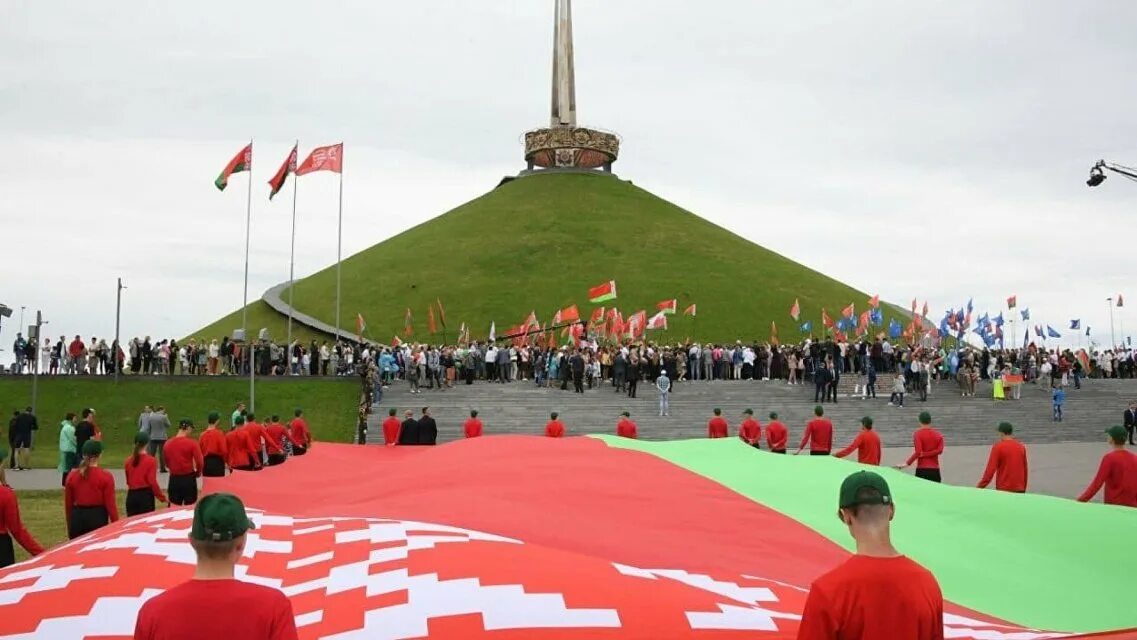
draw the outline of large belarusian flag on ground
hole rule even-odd
[[[609,301],[617,298],[617,292],[615,279],[608,282],[589,289],[589,301],[594,304]]]
[[[795,639],[811,581],[850,558],[854,544],[836,514],[837,486],[858,464],[829,457],[774,456],[735,439],[651,442],[619,438],[496,436],[457,441],[437,447],[366,447],[322,443],[279,466],[205,480],[204,492],[227,491],[241,495],[256,522],[237,567],[237,578],[277,588],[289,597],[301,639],[336,638],[608,638]],[[1137,509],[939,485],[884,467],[897,507],[892,529],[895,546],[934,573],[946,598],[942,637],[960,640],[1042,640],[1103,631],[1097,638],[1134,638],[1137,609],[1125,603],[1134,581],[1124,542],[1137,536]],[[125,519],[0,572],[0,639],[130,639],[138,610],[146,600],[194,576],[194,554],[187,541],[193,509],[176,507]]]
[[[222,191],[227,187],[229,177],[235,173],[247,171],[251,170],[252,154],[252,143],[250,143],[235,155],[228,163],[215,180],[215,186]]]

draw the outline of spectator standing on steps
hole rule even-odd
[[[638,383],[641,376],[641,364],[639,358],[633,353],[630,357],[628,368],[627,389],[627,395],[631,398],[635,398]]]
[[[891,390],[889,405],[896,407],[904,407],[904,402],[905,386],[903,374],[898,372],[894,377]]]
[[[1060,386],[1052,389],[1052,399],[1053,421],[1059,422],[1063,421],[1063,408],[1065,401],[1065,393],[1063,388]]]
[[[659,377],[655,381],[655,385],[659,393],[659,417],[669,416],[669,394],[671,387],[671,381],[667,374],[667,370],[662,370]]]
[[[1137,402],[1130,402],[1128,409],[1123,413],[1124,427],[1128,436],[1128,443],[1131,445],[1137,444],[1134,440],[1135,432],[1137,432]]]

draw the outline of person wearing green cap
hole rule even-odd
[[[832,447],[833,427],[832,422],[824,416],[824,410],[821,405],[817,405],[814,410],[815,418],[807,423],[799,448],[795,454],[800,454],[808,442],[811,456],[829,456]]]
[[[552,412],[550,415],[550,421],[546,424],[545,431],[545,436],[552,438],[563,438],[566,432],[566,428],[563,422],[559,418],[557,412]]]
[[[857,450],[857,461],[862,464],[879,465],[882,457],[882,450],[880,437],[873,429],[873,418],[866,416],[861,419],[862,428],[851,444],[833,455],[839,459],[845,457]]]
[[[118,520],[114,476],[99,466],[103,445],[100,440],[89,440],[82,446],[82,459],[78,467],[71,471],[64,488],[65,517],[70,540]]]
[[[910,466],[914,462],[918,463],[914,474],[918,477],[940,483],[942,479],[939,461],[939,456],[944,452],[944,439],[941,433],[931,425],[931,417],[929,412],[925,411],[919,414],[918,418],[920,426],[913,434],[914,451],[905,463],[895,468],[901,469]]]
[[[470,410],[470,416],[464,423],[463,428],[465,437],[469,438],[482,437],[484,426],[482,421],[478,416],[478,410]]]
[[[146,452],[150,440],[148,434],[140,431],[134,435],[134,453],[126,459],[124,466],[127,489],[128,489],[125,501],[125,509],[127,517],[155,511],[156,501],[168,502],[157,481],[157,464],[154,457]]]
[[[235,567],[245,552],[248,531],[256,528],[238,497],[225,493],[216,493],[204,497],[197,503],[188,540],[197,557],[194,578],[146,601],[139,610],[134,631],[134,640],[176,640],[204,638],[231,638],[243,640],[296,640],[298,636],[291,602],[280,590],[235,579]]]
[[[937,581],[930,571],[899,552],[890,541],[890,524],[895,516],[895,507],[889,486],[882,476],[870,471],[858,471],[845,479],[840,487],[837,516],[847,527],[856,544],[856,553],[842,564],[814,581],[807,596],[797,636],[799,640],[875,639],[943,640],[943,596]]]
[[[1095,497],[1104,485],[1105,490],[1103,503],[1107,504],[1137,507],[1137,456],[1126,449],[1127,432],[1123,426],[1115,425],[1106,430],[1111,451],[1104,455],[1100,463],[1097,473],[1085,491],[1076,499],[1080,502],[1087,502]]]
[[[221,477],[225,475],[228,450],[226,437],[219,427],[220,414],[214,410],[207,417],[207,427],[199,438],[198,445],[203,456],[202,473],[203,477]]]
[[[772,453],[779,454],[785,454],[788,443],[788,429],[779,419],[777,412],[770,412],[768,416],[770,420],[766,427],[766,439],[768,448]]]
[[[761,425],[753,416],[753,410],[748,408],[743,411],[744,418],[740,425],[739,438],[756,449],[760,449],[761,435]]]
[[[708,438],[716,439],[717,438],[725,438],[729,436],[729,425],[725,418],[721,416],[721,409],[715,408],[713,411],[713,416],[708,423]]]
[[[992,447],[986,468],[976,488],[986,488],[994,477],[996,490],[1025,494],[1028,478],[1027,452],[1024,445],[1013,437],[1013,425],[1008,422],[1002,422],[998,425],[999,439]]]

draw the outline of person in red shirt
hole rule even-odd
[[[303,411],[298,408],[294,411],[294,418],[290,424],[290,439],[293,449],[293,455],[298,456],[305,455],[307,450],[311,448],[312,440],[307,423],[303,416]]]
[[[239,638],[243,640],[298,640],[291,601],[277,589],[235,579],[235,567],[244,554],[248,531],[255,528],[240,500],[232,494],[216,493],[203,497],[196,507],[189,537],[197,558],[193,579],[149,599],[139,609],[133,636],[135,640],[195,640],[199,638]]]
[[[179,422],[178,433],[164,444],[164,455],[169,471],[167,491],[171,505],[193,505],[197,500],[198,494],[197,479],[202,473],[204,465],[203,456],[197,443],[191,437],[194,426],[191,420],[182,418]]]
[[[255,414],[250,412],[247,415],[245,422],[245,430],[256,451],[255,459],[262,468],[265,465],[267,456],[265,454],[265,442],[266,436],[264,426],[257,422],[255,418]]]
[[[233,427],[226,436],[227,456],[227,465],[231,470],[250,471],[256,470],[257,450],[253,448],[252,442],[244,428],[244,417],[237,417]]]
[[[1110,436],[1108,440],[1112,450],[1103,456],[1097,473],[1085,491],[1076,499],[1080,502],[1087,502],[1095,497],[1104,484],[1105,489],[1103,502],[1106,504],[1137,507],[1137,457],[1125,447],[1127,433],[1124,427],[1114,425],[1105,432]]]
[[[766,439],[769,450],[773,453],[780,454],[785,454],[788,441],[788,429],[782,422],[778,420],[778,414],[772,411],[769,415],[770,422],[766,426]]]
[[[753,410],[748,408],[743,411],[745,417],[740,425],[739,437],[750,445],[755,448],[760,449],[761,435],[761,425],[753,416]]]
[[[287,459],[284,443],[287,431],[286,427],[280,423],[278,415],[273,415],[269,424],[265,426],[265,445],[267,456],[267,466],[275,466],[281,464]]]
[[[713,416],[708,423],[708,438],[725,438],[729,436],[729,425],[725,419],[721,415],[721,409],[715,408],[713,411]]]
[[[882,449],[880,437],[873,429],[873,418],[866,416],[861,420],[862,428],[851,444],[833,455],[838,458],[844,458],[855,450],[858,454],[857,461],[862,464],[879,465],[882,457]]]
[[[555,412],[551,412],[550,419],[545,428],[545,436],[552,438],[562,438],[566,431],[564,423],[558,419],[558,414]]]
[[[830,420],[823,417],[824,411],[822,406],[817,405],[814,410],[815,418],[807,423],[799,448],[796,454],[800,454],[808,442],[811,456],[829,456],[832,446],[833,426]]]
[[[998,431],[1001,435],[999,441],[992,447],[986,468],[976,487],[986,488],[994,477],[996,490],[1019,493],[1025,493],[1028,479],[1027,451],[1024,445],[1013,437],[1013,425],[1008,422],[1003,422],[998,425]]]
[[[118,514],[115,493],[115,481],[113,475],[98,466],[103,450],[103,442],[96,440],[89,440],[83,445],[82,459],[78,467],[71,471],[64,488],[65,517],[70,540],[76,538],[118,520]]]
[[[21,520],[17,498],[15,492],[8,486],[2,465],[0,465],[0,568],[6,567],[15,563],[13,537],[32,557],[41,554],[44,550],[40,544],[29,534]]]
[[[126,459],[124,467],[128,492],[125,499],[125,509],[127,517],[152,512],[156,509],[155,500],[168,503],[167,499],[157,482],[157,465],[154,457],[144,452],[151,439],[146,432],[137,432],[134,438],[134,453]]]
[[[483,434],[483,423],[478,417],[478,410],[470,410],[470,417],[464,422],[464,432],[466,438],[470,438],[481,437]]]
[[[637,439],[638,431],[636,423],[630,419],[630,412],[625,411],[621,413],[621,417],[618,421],[616,430],[617,436],[632,439]]]
[[[941,433],[932,426],[930,413],[926,411],[920,413],[918,419],[921,426],[913,434],[914,450],[912,454],[903,465],[899,465],[895,468],[901,469],[910,466],[913,462],[917,462],[915,476],[936,482],[941,482],[942,478],[939,462],[939,456],[944,452],[944,439]]]
[[[390,408],[388,414],[388,418],[383,422],[382,427],[384,438],[384,444],[389,447],[396,446],[398,442],[401,428],[401,423],[396,416],[397,412],[396,408]]]
[[[856,544],[856,553],[842,564],[814,581],[807,596],[797,636],[799,640],[940,640],[944,639],[943,620],[943,596],[935,577],[925,568],[897,551],[890,541],[890,523],[895,515],[895,507],[888,484],[880,475],[869,471],[859,471],[846,478],[840,487],[838,516],[847,527]]]
[[[225,475],[228,450],[226,436],[220,429],[218,425],[220,418],[219,413],[215,411],[208,414],[208,426],[199,438],[199,446],[203,455],[202,475],[206,477],[221,477]]]

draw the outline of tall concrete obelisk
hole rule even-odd
[[[551,112],[551,127],[576,127],[575,78],[573,44],[571,0],[555,0],[555,16]]]
[[[525,158],[527,162],[527,173],[544,169],[583,170],[599,169],[611,174],[612,163],[618,158],[620,141],[616,134],[577,126],[574,53],[571,0],[555,0],[553,65],[552,72],[550,126],[525,133]]]

